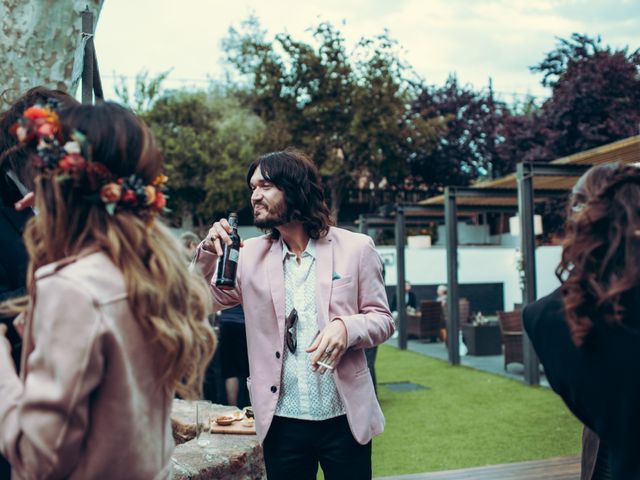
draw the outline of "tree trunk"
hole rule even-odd
[[[2,61],[0,72],[0,90],[6,92],[0,99],[0,110],[4,110],[12,102],[30,88],[38,85],[67,91],[73,95],[78,84],[71,85],[75,51],[81,43],[81,13],[87,6],[94,15],[94,24],[97,22],[104,0],[59,0],[53,1],[31,0],[0,0],[0,57]]]
[[[343,198],[344,188],[344,182],[335,177],[328,181],[329,190],[330,190],[331,201],[330,206],[331,216],[336,225],[338,224],[338,220],[339,216],[340,208]]]

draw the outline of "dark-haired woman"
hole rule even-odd
[[[22,237],[26,223],[32,215],[32,209],[17,211],[14,204],[33,188],[33,179],[28,167],[27,150],[20,145],[15,136],[10,132],[10,128],[22,115],[25,109],[38,102],[43,103],[50,99],[55,99],[62,104],[76,104],[75,100],[64,92],[57,90],[50,90],[43,87],[34,87],[12,103],[10,107],[0,115],[0,188],[0,302],[25,295],[27,290],[25,280],[28,260]],[[8,327],[8,337],[11,344],[14,363],[19,367],[21,340],[12,323],[13,317],[0,315],[0,321]],[[0,455],[0,479],[10,478],[9,465]]]
[[[582,176],[575,186],[571,197],[561,262],[557,271],[562,286],[553,293],[524,309],[524,325],[542,363],[551,386],[589,430],[585,432],[586,445],[593,446],[598,443],[592,432],[600,438],[600,445],[591,453],[583,451],[583,479],[640,479],[640,456],[638,452],[638,435],[640,431],[640,222],[640,168],[627,165],[605,164],[594,167]]]

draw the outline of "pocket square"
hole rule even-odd
[[[333,272],[332,277],[332,281],[338,280],[342,278],[337,272]]]

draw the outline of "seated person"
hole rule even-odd
[[[440,284],[442,285],[438,285],[437,290],[437,294],[436,301],[440,302],[445,307],[447,300],[448,289],[446,285]]]
[[[416,310],[417,306],[416,297],[412,290],[412,286],[409,281],[405,281],[405,303],[406,307],[410,307]],[[390,309],[392,312],[395,311],[397,312],[397,300],[396,295],[394,295],[391,302]]]

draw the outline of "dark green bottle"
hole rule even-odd
[[[236,276],[239,257],[240,245],[241,240],[237,230],[238,224],[238,220],[237,213],[230,213],[228,221],[233,230],[229,235],[232,241],[230,245],[225,243],[223,246],[223,254],[219,259],[217,269],[216,281],[215,283],[218,288],[225,290],[235,289],[236,285]]]

